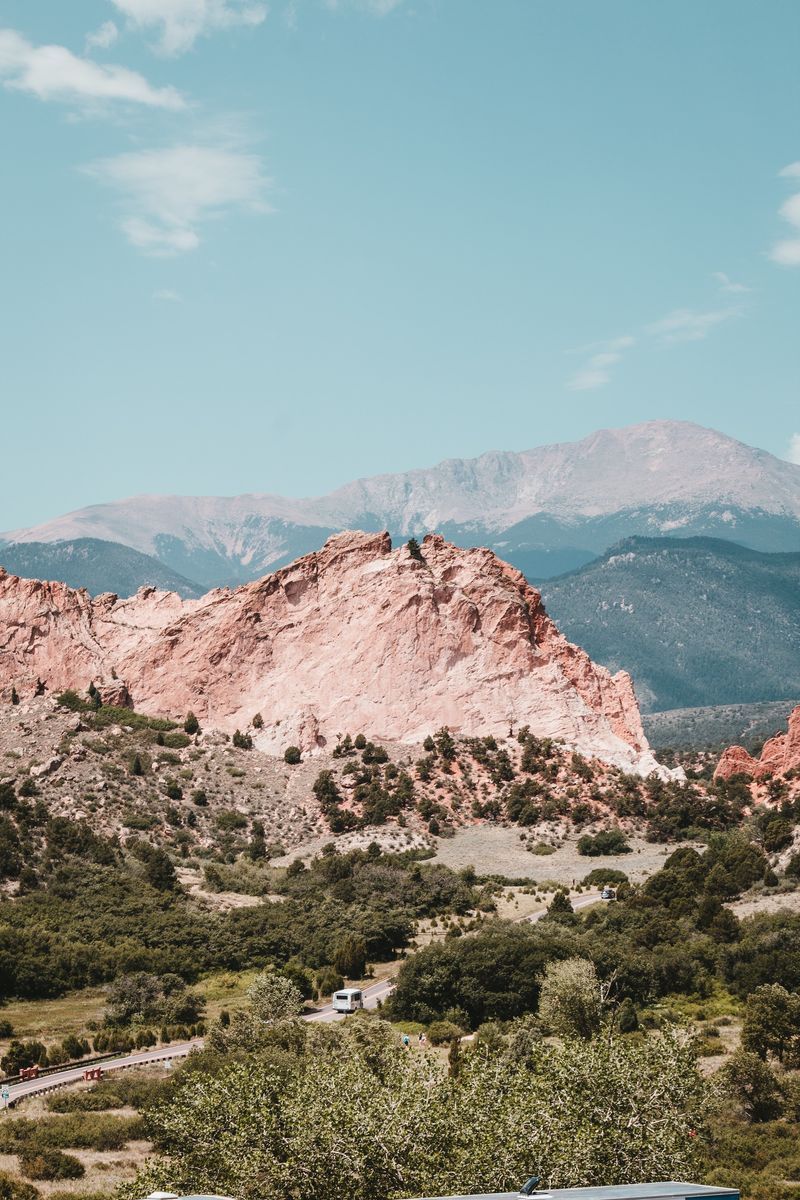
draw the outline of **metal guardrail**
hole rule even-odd
[[[67,1079],[51,1081],[52,1077],[64,1072],[80,1072],[91,1069],[93,1064],[104,1063],[120,1063],[119,1070],[152,1065],[171,1058],[187,1056],[202,1039],[198,1039],[166,1045],[155,1050],[141,1049],[128,1052],[118,1052],[105,1055],[100,1059],[86,1059],[56,1067],[43,1069],[43,1073],[29,1080],[21,1080],[18,1075],[3,1081],[2,1086],[4,1090],[15,1083],[29,1083],[33,1085],[21,1095],[4,1098],[4,1107],[7,1108],[32,1096],[46,1094],[82,1081],[79,1077]],[[153,1056],[140,1061],[124,1062],[128,1058],[136,1058],[136,1054]]]
[[[135,1049],[130,1051],[113,1051],[103,1054],[65,1062],[61,1064],[44,1067],[40,1067],[36,1078],[43,1078],[48,1075],[75,1068],[87,1068],[105,1061],[121,1057],[129,1053],[136,1053]],[[0,1084],[5,1085],[23,1082],[19,1073],[0,1077]]]

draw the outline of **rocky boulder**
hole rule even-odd
[[[443,724],[460,734],[504,736],[523,727],[630,770],[645,773],[657,768],[646,742],[631,681],[624,672],[613,676],[564,638],[545,612],[539,592],[516,570],[485,549],[462,549],[433,534],[425,538],[419,555],[404,545],[393,550],[389,535],[349,532],[335,535],[319,550],[252,584],[184,601],[174,594],[144,589],[128,600],[105,594],[93,600],[86,592],[0,573],[0,688],[26,694],[41,678],[51,695],[69,687],[84,692],[91,680],[113,680],[141,712],[181,717],[191,708],[203,726],[229,731],[246,728],[258,711],[264,726],[253,735],[261,750],[280,753],[292,743],[307,751],[335,743],[338,734],[363,732],[371,738],[416,743]]]
[[[735,775],[744,775],[757,782],[769,776],[785,776],[789,771],[800,770],[800,705],[794,709],[789,718],[787,733],[776,736],[766,742],[758,759],[752,757],[745,748],[738,746],[729,747],[721,757],[715,772],[715,779],[728,779]]]

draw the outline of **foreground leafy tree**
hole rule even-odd
[[[200,996],[186,988],[185,980],[172,972],[159,976],[145,972],[137,972],[132,974],[118,977],[108,990],[108,1008],[106,1014],[106,1024],[121,1026],[150,1021],[165,1024],[195,1024],[202,1015],[204,1005]]]
[[[565,1037],[592,1038],[600,1029],[607,997],[607,987],[600,984],[594,964],[583,958],[572,958],[567,960],[548,964],[542,981],[539,1002],[539,1014],[543,1022],[553,1033]]]
[[[780,1086],[770,1066],[757,1054],[740,1048],[723,1068],[724,1081],[730,1094],[742,1109],[749,1120],[753,1122],[771,1121],[781,1114],[782,1098]]]
[[[800,1039],[800,995],[788,991],[779,984],[767,984],[759,987],[747,997],[742,1032],[742,1044],[744,1049],[766,1059],[768,1054],[774,1054],[780,1063],[788,1056],[797,1059]]]
[[[433,1055],[405,1050],[389,1025],[370,1018],[353,1018],[347,1025],[325,1028],[286,1021],[283,1046],[262,1049],[248,1060],[224,1065],[215,1075],[187,1067],[171,1101],[151,1114],[151,1135],[163,1152],[122,1195],[134,1198],[161,1187],[186,1193],[206,1190],[252,1200],[277,1200],[291,1194],[301,1200],[325,1200],[346,1194],[356,1200],[515,1189],[534,1168],[550,1186],[689,1177],[696,1166],[696,1133],[705,1119],[706,1091],[687,1042],[672,1034],[637,1046],[604,1038],[553,1045],[527,1041],[523,1057],[513,1053],[514,1039],[500,1040],[494,1054],[482,1045],[460,1055],[457,1073]]]
[[[289,979],[273,971],[266,971],[258,975],[248,990],[251,1012],[256,1021],[266,1025],[297,1016],[302,1011],[303,999],[300,989]]]

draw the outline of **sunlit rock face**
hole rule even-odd
[[[424,538],[418,556],[405,545],[393,550],[388,533],[344,532],[328,539],[323,548],[262,579],[233,590],[215,590],[194,601],[145,587],[129,600],[106,594],[95,598],[62,585],[0,575],[0,687],[24,693],[41,680],[51,693],[68,688],[84,691],[92,680],[128,696],[139,711],[179,717],[191,708],[205,725],[228,731],[247,727],[257,711],[265,723],[255,736],[260,749],[279,753],[292,743],[307,751],[335,743],[338,734],[362,732],[373,738],[415,743],[443,725],[460,734],[505,736],[523,726],[629,770],[646,773],[656,767],[645,738],[630,677],[610,674],[562,636],[545,612],[539,594],[517,570],[484,549],[460,549],[436,535]]]

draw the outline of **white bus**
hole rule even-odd
[[[351,988],[346,988],[334,993],[332,999],[332,1007],[335,1012],[347,1013],[351,1013],[364,1008],[362,989]]]

